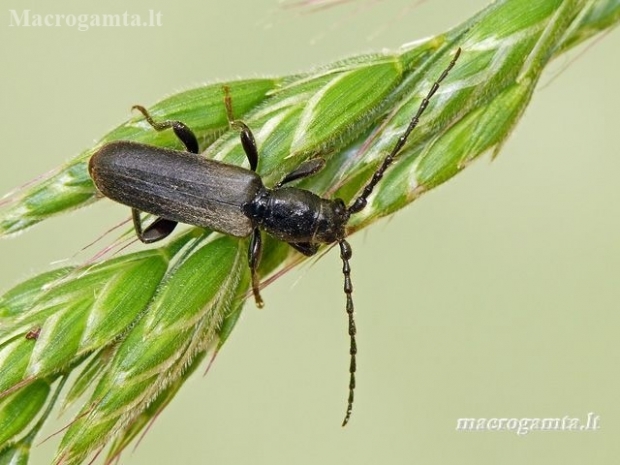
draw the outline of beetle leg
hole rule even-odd
[[[134,228],[140,241],[146,244],[156,242],[165,238],[172,233],[178,222],[162,218],[155,219],[147,228],[143,230],[140,216],[140,212],[138,209],[132,208],[132,215]]]
[[[168,120],[160,122],[155,122],[145,108],[139,105],[136,105],[131,108],[141,112],[144,116],[147,122],[157,131],[161,131],[172,128],[177,137],[183,144],[190,153],[199,154],[199,148],[196,136],[194,134],[190,128],[182,122],[174,120]]]
[[[263,308],[264,303],[260,294],[259,285],[259,280],[257,272],[262,252],[262,240],[260,230],[255,228],[252,235],[248,252],[248,258],[249,266],[251,271],[252,287],[253,292],[257,308]]]
[[[247,158],[250,164],[250,169],[255,172],[257,168],[258,162],[258,152],[256,143],[252,132],[248,126],[243,122],[239,120],[235,120],[230,122],[231,126],[236,129],[240,130],[240,139]]]
[[[320,245],[308,242],[302,243],[289,243],[289,245],[298,251],[307,256],[314,256],[318,251]]]
[[[325,164],[325,160],[322,158],[312,158],[314,159],[307,160],[294,170],[288,174],[278,183],[274,186],[274,190],[275,189],[279,188],[285,184],[296,180],[311,176],[315,174],[324,168]]]
[[[354,306],[352,296],[353,288],[351,280],[351,271],[349,261],[352,256],[352,251],[350,246],[346,240],[342,239],[339,243],[341,253],[340,254],[343,264],[344,286],[344,290],[346,297],[346,312],[348,316],[348,332],[350,339],[350,368],[349,393],[346,413],[342,425],[345,426],[348,422],[351,416],[354,399],[356,364],[357,345],[356,342],[356,327],[354,317]]]
[[[254,136],[251,130],[243,121],[234,119],[234,114],[232,106],[232,100],[229,86],[223,86],[224,100],[227,116],[229,123],[232,128],[240,130],[240,139],[247,158],[250,164],[250,169],[256,173],[258,163],[258,152]]]

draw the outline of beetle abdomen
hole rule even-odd
[[[96,186],[105,196],[125,205],[171,220],[208,228],[237,237],[245,237],[253,231],[252,221],[243,214],[242,207],[253,200],[263,185],[258,174],[244,168],[215,161],[191,153],[151,146],[128,141],[115,141],[105,145],[90,158],[89,171]]]

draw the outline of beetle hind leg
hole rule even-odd
[[[131,108],[142,113],[149,125],[150,125],[157,131],[162,131],[168,129],[172,129],[177,137],[183,144],[186,147],[187,151],[195,154],[199,154],[199,148],[196,136],[190,128],[181,121],[173,120],[168,120],[160,122],[154,121],[148,112],[143,106],[136,105]]]
[[[136,234],[141,242],[147,244],[156,242],[165,238],[171,234],[178,223],[174,221],[159,217],[154,220],[146,229],[143,229],[139,210],[132,208],[132,215],[133,223]]]

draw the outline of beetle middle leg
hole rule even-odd
[[[248,251],[248,261],[251,273],[252,288],[255,300],[256,306],[261,309],[264,305],[264,302],[261,296],[259,287],[260,283],[257,271],[262,252],[262,237],[259,228],[255,228],[252,234]]]
[[[232,102],[227,87],[224,88],[225,98],[225,104],[229,120],[232,127],[240,130],[240,138],[242,146],[249,162],[252,171],[256,171],[258,163],[258,151],[255,139],[251,130],[245,123],[239,120],[233,120]],[[259,287],[260,283],[257,271],[259,266],[262,249],[262,240],[259,228],[255,228],[252,234],[248,251],[248,261],[251,272],[252,288],[257,307],[261,308],[265,305],[261,297]],[[276,189],[287,183],[313,175],[322,169],[325,165],[325,160],[321,158],[315,158],[306,161],[290,173],[273,188]],[[310,243],[290,243],[291,246],[305,255],[310,256],[315,254],[318,250],[318,245]]]
[[[228,120],[231,127],[240,131],[240,138],[243,149],[250,164],[250,169],[255,172],[258,165],[258,151],[255,139],[251,130],[243,121],[235,119],[232,104],[232,98],[230,94],[230,90],[228,86],[223,86],[225,108]]]
[[[226,85],[224,89],[225,97],[225,104],[230,125],[234,128],[240,130],[240,140],[245,153],[250,165],[250,169],[255,172],[258,165],[258,151],[255,139],[249,127],[241,121],[237,120],[233,120],[232,105],[228,87]],[[256,305],[259,309],[264,306],[264,302],[260,294],[260,280],[258,274],[258,269],[262,252],[262,237],[259,228],[254,228],[252,233],[248,250],[248,262],[251,273],[252,289]]]
[[[256,305],[259,309],[264,306],[264,302],[261,296],[259,287],[260,283],[258,273],[258,269],[262,252],[262,238],[259,228],[255,228],[252,234],[248,251],[248,262],[251,272],[252,288]],[[232,121],[231,126],[241,129],[240,136],[241,142],[249,162],[252,171],[256,172],[258,161],[258,152],[255,140],[251,131],[242,121]]]
[[[248,126],[240,120],[230,121],[231,127],[239,130],[241,143],[247,158],[250,164],[250,169],[255,172],[258,165],[258,149],[252,132]]]
[[[177,137],[183,144],[190,153],[198,154],[199,148],[196,136],[187,125],[179,121],[173,120],[168,120],[160,122],[154,121],[146,109],[138,104],[132,107],[142,113],[149,125],[157,131],[162,131],[168,129],[172,129]],[[139,210],[132,208],[132,216],[134,228],[139,239],[144,243],[152,243],[164,239],[172,233],[178,223],[174,221],[159,217],[154,220],[147,228],[143,230]]]

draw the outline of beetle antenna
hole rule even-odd
[[[354,306],[352,296],[353,290],[350,273],[351,271],[349,261],[352,256],[352,251],[351,247],[345,239],[339,241],[340,251],[340,255],[343,262],[344,290],[346,297],[346,310],[348,317],[348,332],[350,339],[350,367],[349,392],[346,413],[342,424],[343,428],[348,422],[351,416],[354,399],[356,364],[357,345],[356,342],[356,327],[354,317]]]
[[[407,140],[410,134],[418,124],[420,118],[426,109],[430,100],[439,88],[440,84],[446,77],[454,66],[460,55],[462,49],[458,48],[455,53],[454,57],[439,77],[433,84],[426,96],[422,101],[417,111],[404,132],[400,137],[390,153],[375,172],[372,178],[364,188],[362,194],[358,196],[348,209],[349,213],[352,214],[360,212],[367,205],[367,199],[371,194],[376,186],[383,177],[386,170],[395,159]]]

